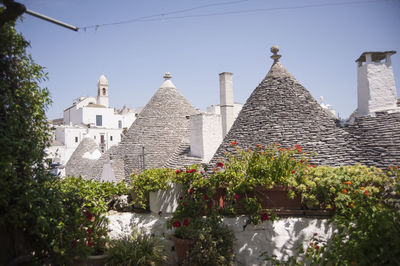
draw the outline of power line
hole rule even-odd
[[[91,28],[96,28],[104,26],[109,26],[116,25],[125,24],[143,21],[146,21],[146,19],[150,19],[156,17],[164,17],[169,15],[183,13],[199,9],[203,9],[203,8],[219,6],[230,5],[250,1],[248,0],[239,0],[235,1],[223,2],[220,3],[210,4],[193,7],[169,12],[156,14],[152,15],[144,16],[127,20],[117,22],[100,24],[92,25],[81,27],[78,28],[81,29],[85,30]]]
[[[100,24],[81,27],[79,29],[99,28],[99,27],[116,25],[132,23],[156,21],[169,20],[190,18],[218,16],[238,14],[264,12],[280,10],[285,10],[300,9],[313,8],[335,6],[342,6],[364,4],[375,3],[379,0],[362,1],[358,1],[337,3],[313,4],[307,5],[301,5],[285,7],[279,7],[267,8],[253,9],[233,11],[219,12],[209,13],[190,15],[176,16],[172,16],[168,17],[168,15],[174,14],[181,13],[207,7],[214,6],[231,4],[248,1],[249,0],[243,0],[241,1],[237,1],[220,3],[201,6],[164,13],[153,15],[145,16],[128,20],[117,22]]]

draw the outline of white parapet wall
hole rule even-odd
[[[247,225],[245,229],[243,227],[246,223],[246,216],[239,216],[234,218],[224,218],[223,222],[229,226],[236,236],[235,245],[236,260],[235,265],[267,265],[260,258],[261,253],[268,251],[269,255],[276,255],[278,259],[287,259],[290,255],[295,255],[298,247],[303,244],[305,247],[316,232],[321,240],[328,240],[332,235],[334,230],[328,219],[298,218],[282,218],[274,222],[264,222],[258,225]],[[115,239],[123,235],[129,235],[134,228],[145,233],[159,237],[164,245],[168,258],[167,265],[177,265],[177,257],[173,247],[173,242],[168,238],[174,231],[167,229],[166,225],[168,220],[173,215],[167,214],[158,214],[150,213],[149,214],[109,212],[109,222],[110,237]]]

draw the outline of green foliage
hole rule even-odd
[[[57,226],[61,208],[61,203],[58,198],[58,192],[51,187],[52,177],[44,163],[45,149],[49,144],[50,136],[45,115],[45,110],[51,102],[48,90],[40,88],[39,84],[47,78],[43,68],[35,63],[26,51],[29,44],[14,28],[14,23],[9,22],[0,27],[0,93],[1,97],[0,104],[0,227],[3,236],[12,242],[14,233],[21,232],[27,238],[24,242],[25,249],[22,253],[34,252],[36,258],[45,257],[52,253],[51,243],[57,233]],[[14,257],[20,254],[11,248],[17,243],[9,243],[6,252],[6,256]],[[0,13],[5,9],[0,8]]]
[[[92,180],[85,180],[81,178],[69,177],[59,181],[59,188],[61,192],[61,197],[63,205],[63,218],[58,225],[60,232],[60,236],[54,243],[61,256],[68,257],[76,256],[85,257],[89,255],[96,255],[104,253],[106,247],[107,237],[107,230],[108,220],[105,215],[108,210],[108,202],[116,195],[126,194],[128,190],[127,186],[122,182],[115,185],[110,182],[103,182]]]
[[[267,255],[263,258],[277,265],[296,265],[307,261],[314,265],[400,265],[400,210],[393,196],[399,195],[400,181],[397,167],[389,167],[388,176],[380,169],[358,165],[354,166],[330,167],[325,166],[308,169],[304,184],[299,185],[298,189],[302,191],[303,201],[310,207],[324,208],[335,211],[332,221],[337,230],[331,239],[324,241],[314,236],[309,245],[303,251],[303,261],[292,256],[289,261],[278,263],[276,259]]]
[[[107,252],[108,257],[106,265],[126,266],[153,265],[162,265],[165,261],[166,257],[164,253],[164,248],[158,238],[148,235],[141,233],[135,232],[130,236],[123,236],[122,238],[115,240],[111,240],[109,248]]]
[[[139,174],[133,173],[131,175],[131,181],[132,191],[135,196],[133,198],[134,203],[139,205],[146,210],[147,205],[148,193],[152,191],[163,190],[167,189],[170,183],[174,181],[175,171],[171,169],[152,168],[154,169],[148,169]]]
[[[184,265],[234,265],[235,256],[234,251],[234,241],[235,237],[233,232],[229,229],[227,225],[221,223],[220,218],[212,216],[202,221],[197,240],[193,247],[189,252],[183,264]]]

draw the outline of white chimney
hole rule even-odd
[[[202,162],[207,163],[209,162],[218,148],[222,142],[221,120],[221,116],[217,114],[202,113],[190,116],[190,130],[191,134],[190,139],[190,154],[193,156],[202,158]]]
[[[232,73],[227,72],[219,73],[220,91],[220,103],[222,122],[222,133],[224,138],[228,133],[235,119],[234,116],[234,105],[233,90],[233,86]]]
[[[391,62],[391,55],[395,54],[395,51],[388,51],[384,52],[365,52],[356,60],[358,72],[358,104],[357,115],[359,116],[374,115],[375,112],[386,111],[397,109],[397,95],[394,77]]]

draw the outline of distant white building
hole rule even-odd
[[[63,121],[63,125],[54,126],[55,130],[52,146],[47,150],[49,158],[55,163],[65,165],[83,138],[90,137],[99,145],[99,149],[104,152],[121,141],[123,131],[128,129],[136,118],[137,114],[135,110],[125,106],[120,110],[109,107],[109,95],[108,80],[102,74],[98,81],[97,86],[98,90],[97,97],[81,97],[75,100],[72,105],[64,110]]]

